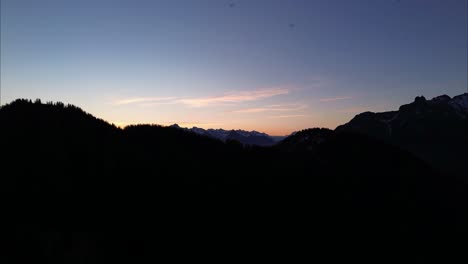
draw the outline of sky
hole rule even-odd
[[[467,11],[467,0],[214,0],[1,0],[1,75],[2,103],[22,98],[71,103],[98,117],[120,126],[142,123],[169,125],[177,122],[180,126],[191,127],[255,130],[275,135],[286,135],[294,131],[312,127],[334,128],[361,112],[394,110],[421,95],[431,98],[443,94],[453,96],[467,92]]]

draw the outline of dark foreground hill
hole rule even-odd
[[[232,139],[225,142],[176,128],[142,125],[120,129],[92,116],[74,106],[18,100],[0,109],[0,146],[2,153],[0,187],[3,192],[12,192],[32,203],[42,203],[33,210],[23,205],[15,206],[30,215],[13,219],[2,236],[5,260],[20,263],[38,262],[57,263],[86,263],[154,261],[167,254],[174,258],[201,255],[215,258],[215,253],[223,254],[218,260],[251,258],[266,260],[315,259],[320,254],[331,260],[367,259],[379,262],[411,255],[410,260],[450,256],[428,249],[440,242],[466,235],[466,187],[463,181],[437,172],[424,162],[404,150],[363,135],[319,129],[306,130],[295,134],[275,147],[247,147]],[[50,212],[42,208],[45,195],[55,195],[54,202],[62,200],[66,203]],[[305,241],[315,241],[317,255],[310,256],[311,247]],[[382,246],[384,242],[393,244],[399,249]],[[64,198],[72,195],[74,203]],[[210,199],[199,200],[202,194]],[[360,245],[361,250],[351,249]]]

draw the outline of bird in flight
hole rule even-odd
[[[232,3],[229,3],[229,7],[231,8],[235,7],[236,4],[234,2],[230,2]]]
[[[296,25],[292,23],[290,25],[289,23],[289,28],[292,28],[290,29],[295,28]]]

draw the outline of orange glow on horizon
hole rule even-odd
[[[307,127],[287,128],[273,128],[271,127],[262,129],[260,128],[252,128],[248,127],[246,128],[241,126],[235,127],[231,124],[214,123],[210,123],[182,122],[155,123],[147,122],[141,122],[137,123],[133,122],[108,122],[122,129],[128,126],[133,125],[157,125],[161,126],[166,127],[176,124],[183,128],[191,128],[196,127],[206,129],[214,129],[235,130],[256,131],[267,134],[271,136],[287,136],[294,132],[309,128],[317,127],[324,128],[322,127],[333,129],[337,126],[327,126],[319,125]]]

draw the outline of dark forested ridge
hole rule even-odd
[[[86,205],[79,218],[43,223],[35,216],[15,223],[15,227],[3,237],[8,254],[4,257],[19,263],[44,261],[50,263],[67,263],[77,259],[84,259],[82,263],[121,261],[125,262],[157,257],[154,250],[169,248],[175,236],[188,237],[190,244],[197,244],[195,236],[207,236],[218,241],[230,241],[254,234],[258,236],[254,242],[245,237],[242,244],[255,247],[256,243],[269,248],[268,257],[275,258],[273,251],[305,250],[301,239],[295,236],[318,239],[324,248],[332,248],[338,244],[356,243],[357,237],[373,241],[395,241],[420,258],[434,255],[410,246],[404,247],[404,243],[417,243],[422,246],[429,246],[434,241],[465,235],[466,231],[466,181],[440,171],[410,153],[382,139],[346,131],[337,132],[325,129],[310,129],[298,132],[272,147],[245,146],[234,140],[224,142],[181,129],[151,125],[136,125],[121,129],[69,105],[18,100],[0,108],[0,148],[2,153],[0,187],[3,192],[13,192],[34,200],[44,194],[64,195],[69,194],[84,201],[90,198],[94,201]],[[209,195],[210,212],[198,210],[197,198],[200,194]],[[212,250],[222,250],[221,243],[213,243]],[[157,243],[161,238],[164,245],[158,249]],[[219,232],[223,234],[214,238],[210,235]],[[76,210],[80,207],[63,207]],[[258,248],[255,253],[262,254]]]

